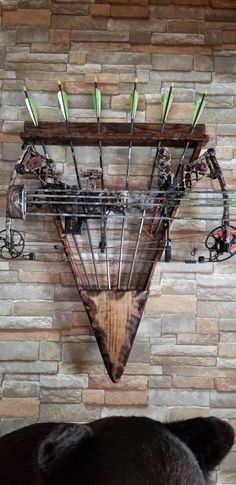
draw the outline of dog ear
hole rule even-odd
[[[90,427],[86,425],[70,424],[58,424],[55,430],[50,433],[40,444],[38,451],[37,462],[41,474],[46,478],[51,479],[55,479],[59,476],[63,476],[71,465],[72,467],[76,457],[77,466],[79,466],[80,459],[80,455],[84,456],[84,451],[87,447],[93,435],[93,433]]]
[[[234,429],[226,422],[214,417],[210,417],[208,418],[196,418],[167,424],[168,429],[180,439],[185,442],[195,455],[204,474],[206,474],[214,469],[223,459],[228,453],[234,442]]]

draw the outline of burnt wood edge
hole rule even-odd
[[[158,123],[135,123],[132,135],[130,132],[130,123],[117,123],[101,122],[99,134],[97,128],[97,123],[93,122],[81,122],[69,123],[68,129],[63,122],[53,123],[55,122],[44,122],[40,123],[39,127],[35,127],[32,122],[25,122],[24,130],[20,135],[24,143],[32,142],[36,143],[42,140],[47,144],[54,145],[69,145],[72,141],[74,145],[82,145],[87,146],[96,145],[101,141],[104,146],[126,146],[131,140],[134,146],[155,146],[160,141],[170,146],[183,147],[188,141],[193,146],[197,143],[205,144],[209,141],[209,137],[205,132],[205,125],[198,125],[191,135],[191,124],[167,124],[163,134],[161,131],[162,124]]]

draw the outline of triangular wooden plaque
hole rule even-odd
[[[131,350],[133,343],[142,315],[148,295],[149,291],[81,291],[80,294],[87,312],[105,365],[108,373],[112,381],[116,383],[122,375]]]

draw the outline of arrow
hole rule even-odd
[[[58,100],[67,128],[69,134],[69,118],[68,97],[66,91],[62,89],[61,81],[58,81]],[[87,229],[87,233],[90,247],[94,270],[95,275],[98,288],[99,290],[100,286],[98,276],[97,268],[93,249],[92,238],[89,223],[86,217],[85,219],[85,224]],[[70,140],[70,146],[76,175],[78,188],[81,190],[81,184],[75,152],[74,147],[72,140]],[[76,239],[75,234],[72,234],[75,243],[78,250],[78,245]],[[84,213],[87,214],[87,210],[85,206],[83,206]]]
[[[94,109],[96,114],[97,120],[98,133],[100,133],[100,124],[101,110],[102,100],[101,91],[98,89],[97,84],[97,78],[95,78],[94,86],[94,90],[92,94],[92,100]],[[99,159],[101,171],[101,188],[104,189],[104,185],[103,166],[102,147],[102,143],[100,139],[99,141]]]
[[[161,134],[163,134],[167,120],[167,117],[169,113],[173,100],[174,96],[173,95],[173,81],[170,86],[169,91],[163,96],[162,103],[162,119]],[[156,166],[157,159],[159,154],[159,152],[161,145],[161,141],[159,140],[155,156],[153,161],[153,165],[148,188],[150,190],[152,186],[153,179]]]
[[[132,135],[133,133],[134,121],[138,105],[138,101],[139,97],[136,87],[137,87],[137,78],[135,78],[133,90],[130,96],[130,105],[131,123],[131,127],[130,131]],[[126,183],[126,190],[128,189],[129,181],[130,169],[132,154],[132,141],[131,139],[129,143],[128,160],[127,164]]]
[[[205,98],[207,93],[207,89],[203,94],[201,98],[195,103],[195,105],[190,132],[190,134],[192,134],[200,118],[204,108],[205,104]],[[175,178],[176,179],[179,173],[181,167],[183,166],[186,154],[190,144],[189,140],[186,144],[184,149],[179,163],[176,171]]]
[[[33,123],[35,127],[38,127],[39,125],[39,119],[36,104],[34,100],[31,96],[28,95],[28,92],[26,86],[23,86],[23,90],[25,95],[25,103]],[[43,149],[44,154],[46,159],[49,160],[50,158],[47,151],[46,147],[43,140],[41,139],[40,138],[40,142]]]
[[[62,86],[60,81],[58,81],[58,93],[57,93],[59,104],[60,107],[66,124],[68,133],[69,133],[69,115],[68,100],[68,96],[65,90],[62,89]],[[81,183],[78,168],[74,147],[72,140],[70,140],[70,145],[76,176],[77,180],[78,188],[81,189]]]

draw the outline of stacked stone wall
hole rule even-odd
[[[187,265],[183,263],[184,254],[176,255],[174,263],[160,263],[153,280],[151,293],[125,373],[118,385],[113,385],[105,373],[103,363],[72,277],[69,265],[64,259],[61,245],[50,217],[16,223],[26,236],[27,248],[35,250],[38,260],[0,261],[0,427],[2,434],[29,423],[49,420],[82,422],[113,414],[146,415],[163,421],[199,415],[203,416],[216,415],[236,426],[236,269],[234,259],[219,264]],[[208,88],[207,104],[202,119],[210,136],[210,145],[215,146],[229,189],[235,189],[236,180],[236,0],[85,0],[81,1],[49,0],[3,0],[0,7],[1,19],[0,42],[0,211],[0,229],[4,229],[5,198],[10,173],[21,150],[19,134],[28,115],[25,108],[22,87],[25,83],[37,102],[41,120],[59,121],[56,92],[58,79],[64,82],[69,95],[71,120],[95,120],[91,104],[91,93],[96,74],[103,96],[103,120],[119,121],[128,119],[129,95],[136,75],[140,97],[137,121],[159,121],[161,114],[161,97],[170,81],[174,81],[175,102],[170,113],[170,122],[190,122],[195,99]],[[235,449],[213,476],[211,484],[236,484]],[[62,166],[65,176],[70,174],[70,154],[64,147],[50,148],[50,153]],[[93,158],[95,151],[76,150],[77,157]]]

